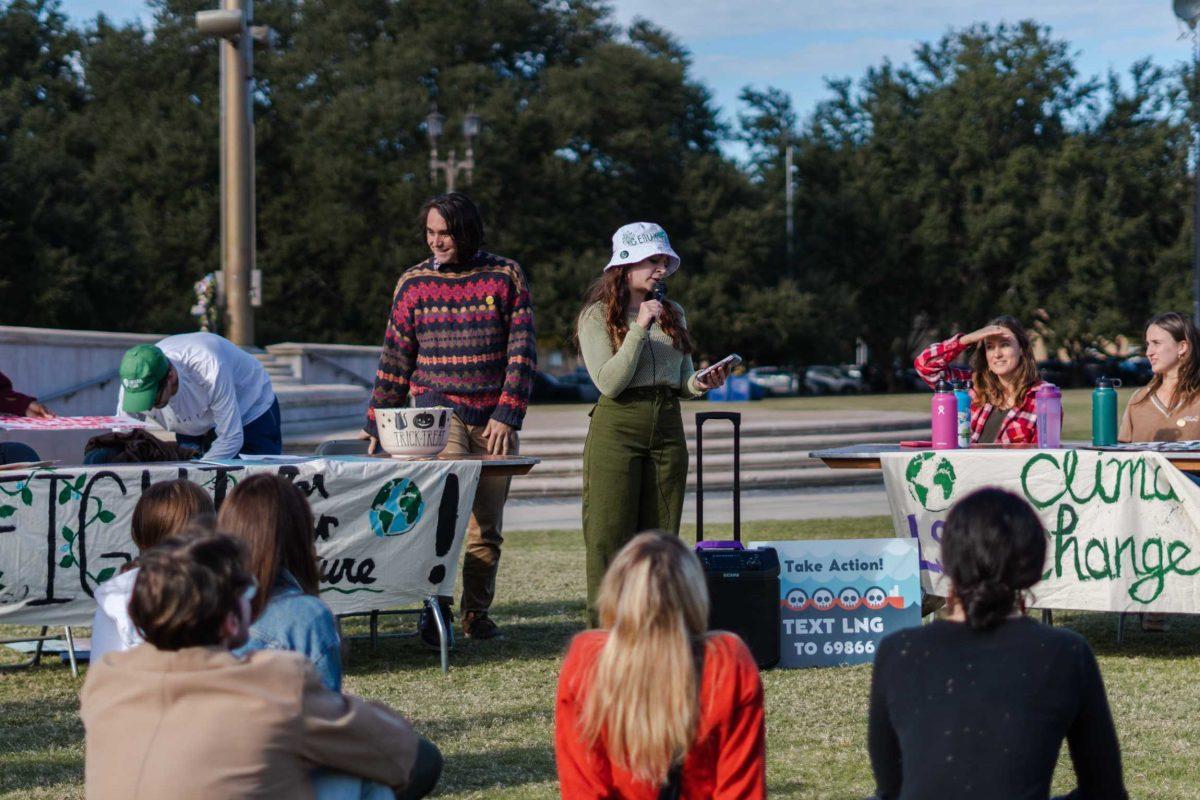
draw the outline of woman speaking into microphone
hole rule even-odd
[[[596,598],[601,579],[615,554],[641,530],[656,529],[678,534],[688,471],[688,459],[679,398],[694,398],[725,383],[725,367],[697,374],[691,356],[694,349],[681,306],[665,298],[665,280],[679,268],[680,260],[660,225],[638,221],[624,226],[614,234],[612,256],[601,277],[590,286],[577,322],[577,339],[587,370],[602,395],[593,409],[584,452],[583,479],[583,531],[585,540],[589,619],[594,627],[597,623]]]

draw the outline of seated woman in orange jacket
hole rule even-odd
[[[601,629],[582,633],[573,640],[560,676],[556,708],[555,747],[562,797],[568,800],[621,797],[626,800],[656,800],[661,794],[686,800],[755,800],[765,797],[765,732],[762,688],[756,664],[744,643],[732,633],[707,633],[709,603],[703,571],[697,558],[678,537],[643,532],[622,549],[608,569],[600,589],[598,604]]]
[[[1035,362],[1029,338],[1019,321],[1010,316],[1000,316],[981,329],[967,334],[958,334],[945,341],[933,344],[917,357],[914,367],[923,380],[933,388],[940,380],[971,380],[971,444],[1033,444],[1038,442],[1035,405],[1035,392],[1043,384]],[[969,369],[951,366],[961,353],[973,346]]]

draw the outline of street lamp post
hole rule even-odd
[[[789,142],[786,146],[785,159],[786,241],[786,250],[787,266],[790,271],[794,264],[794,210],[795,198],[794,167],[793,163],[794,153],[794,146]]]
[[[1200,42],[1195,29],[1200,19],[1200,0],[1173,0],[1173,10],[1178,19],[1186,23],[1191,32],[1193,47],[1192,65],[1193,69],[1193,81],[1191,95],[1191,111],[1192,139],[1195,145],[1191,165],[1193,176],[1193,277],[1192,284],[1194,321],[1200,325],[1200,111],[1197,94],[1200,80]]]
[[[254,121],[250,88],[253,82],[253,41],[271,42],[274,33],[264,26],[249,26],[252,15],[252,0],[222,0],[221,9],[196,12],[196,25],[201,34],[220,39],[220,168],[221,190],[221,262],[224,275],[225,303],[228,314],[227,334],[230,340],[241,346],[252,346],[254,342],[254,324],[251,300],[251,285],[255,263]]]
[[[464,172],[467,184],[473,179],[474,159],[473,144],[481,129],[481,121],[478,115],[471,111],[464,117],[462,131],[466,146],[465,158],[458,160],[455,149],[451,149],[447,158],[440,159],[438,153],[438,140],[444,133],[445,117],[437,111],[436,105],[426,119],[426,126],[431,148],[430,167],[432,180],[436,185],[439,171],[445,174],[447,192],[455,191],[459,171]]]

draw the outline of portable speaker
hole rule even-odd
[[[704,568],[710,597],[709,629],[730,631],[740,636],[749,648],[760,668],[770,668],[780,661],[779,635],[781,620],[780,581],[780,565],[775,548],[750,549],[700,549],[697,554]]]
[[[709,629],[730,631],[740,636],[747,645],[760,668],[773,667],[780,659],[779,631],[781,623],[780,566],[777,553],[773,547],[746,549],[740,541],[740,412],[704,412],[696,414],[697,438],[697,555],[704,569],[710,597]],[[733,540],[716,542],[704,541],[703,500],[703,423],[714,419],[730,420],[734,430]]]

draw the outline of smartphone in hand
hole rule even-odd
[[[697,380],[703,380],[714,371],[720,368],[728,366],[731,369],[741,363],[742,359],[740,355],[736,354],[732,354],[713,364],[699,371],[695,376]]]

